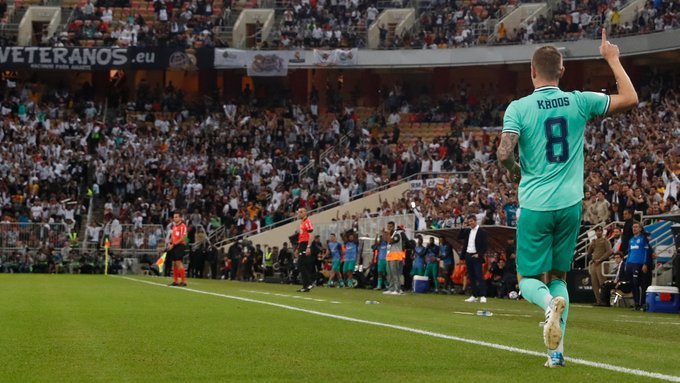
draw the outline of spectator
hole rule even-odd
[[[612,253],[612,248],[611,244],[603,235],[603,228],[599,226],[595,228],[596,238],[588,245],[588,253],[591,257],[591,261],[589,265],[589,271],[591,278],[592,289],[596,299],[596,306],[605,306],[609,304],[601,300],[602,294],[600,290],[601,286],[604,284],[605,280],[602,270],[602,263],[607,260],[608,260]]]

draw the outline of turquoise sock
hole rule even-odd
[[[562,315],[561,327],[564,335],[566,327],[569,309],[569,296],[565,280],[560,279],[556,279],[551,281],[548,285],[549,290],[552,296],[560,296],[564,298],[566,302],[566,305]]]
[[[378,282],[377,287],[378,288],[380,289],[383,283],[382,278],[378,278]]]
[[[524,298],[531,303],[538,305],[540,307],[545,311],[549,305],[550,301],[552,298],[551,292],[543,282],[534,278],[523,278],[519,284],[521,293]]]

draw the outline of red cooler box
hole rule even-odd
[[[646,300],[649,312],[678,313],[680,309],[680,294],[677,287],[663,286],[650,286],[646,291]]]

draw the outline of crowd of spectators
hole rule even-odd
[[[603,224],[622,220],[624,208],[640,211],[646,216],[678,211],[680,180],[677,175],[680,171],[679,151],[680,129],[677,116],[680,99],[673,82],[663,83],[658,79],[641,89],[642,102],[635,110],[619,116],[597,119],[588,124],[586,135],[586,187],[582,218],[585,225]],[[462,183],[460,178],[451,183],[445,178],[446,184],[413,191],[403,199],[390,205],[385,202],[382,210],[397,211],[406,207],[409,200],[417,201],[416,214],[419,220],[419,229],[440,228],[460,226],[467,215],[474,214],[485,224],[515,226],[518,204],[516,191],[494,159],[498,138],[488,139],[484,135],[471,141],[462,140],[453,144],[453,152],[462,153],[465,164],[469,164],[472,171]],[[430,155],[420,155],[420,171],[438,173],[441,161],[427,159],[444,151],[446,157],[451,150],[451,143],[441,146],[434,142],[430,146]],[[413,147],[420,147],[422,153],[423,143],[416,143]]]
[[[51,37],[44,35],[42,45],[51,46],[64,46],[95,45],[125,47],[132,46],[155,47],[190,48],[210,47],[215,45],[215,34],[223,20],[220,8],[216,8],[212,0],[203,0],[188,2],[181,0],[155,0],[151,2],[139,0],[98,1],[89,0],[74,8],[66,30]]]
[[[491,0],[465,3],[453,1],[438,1],[432,2],[418,14],[417,28],[413,31],[406,32],[401,35],[390,36],[387,30],[381,26],[380,34],[381,46],[387,48],[405,48],[442,49],[447,48],[466,47],[486,44],[488,37],[486,23],[491,18],[499,17],[502,5],[506,5],[507,1]]]
[[[600,1],[560,0],[547,15],[529,18],[515,28],[499,23],[492,32],[490,20],[499,20],[516,7],[515,1],[497,0],[482,0],[467,2],[438,0],[417,9],[415,27],[402,33],[394,33],[382,22],[378,25],[380,49],[434,49],[455,48],[491,44],[520,44],[597,38],[599,28],[604,24],[612,36],[645,33],[678,28],[680,24],[678,17],[679,0],[649,0],[637,13],[632,22],[621,22],[621,11],[628,3],[622,0]],[[229,0],[218,3],[213,0],[186,1],[182,0],[86,0],[75,7],[65,29],[52,36],[45,33],[40,44],[44,46],[126,46],[192,48],[229,46],[229,42],[220,40],[220,27],[225,26],[233,3]],[[283,1],[276,5],[276,24],[266,40],[262,39],[261,28],[256,28],[254,49],[362,48],[367,46],[367,29],[376,22],[382,10],[414,5],[400,0],[379,2],[374,0],[349,1],[345,0],[318,0],[314,1]],[[253,1],[241,7],[267,6]],[[11,41],[0,41],[3,45],[11,45]]]
[[[646,3],[645,7],[639,10],[634,21],[631,25],[627,23],[623,24],[617,23],[615,33],[619,34],[638,33],[646,33],[663,31],[680,27],[680,20],[678,14],[680,10],[680,2],[676,0],[667,1],[653,0]]]
[[[264,48],[278,48],[282,49],[293,48],[347,48],[356,47],[361,48],[366,45],[366,34],[368,29],[375,21],[381,10],[375,1],[363,0],[359,1],[335,0],[327,1],[323,0],[310,2],[298,1],[288,4],[281,16],[280,24],[270,37],[271,46],[265,44]],[[401,7],[400,1],[389,4],[393,7]]]
[[[186,103],[184,94],[170,84],[164,89],[153,89],[142,80],[129,103],[121,103],[121,118],[107,124],[100,119],[100,106],[92,102],[93,89],[87,84],[75,92],[63,86],[50,88],[35,82],[20,84],[8,80],[0,110],[4,117],[0,127],[0,206],[4,223],[66,224],[66,233],[77,231],[87,210],[87,189],[104,203],[107,230],[123,225],[166,224],[172,210],[183,209],[192,225],[202,225],[209,233],[224,226],[228,238],[288,219],[300,206],[310,210],[335,202],[343,204],[367,191],[420,172],[438,181],[411,191],[399,201],[385,201],[373,214],[416,213],[419,229],[459,226],[466,215],[475,214],[483,224],[515,225],[518,196],[494,158],[499,136],[492,129],[471,133],[462,127],[481,123],[499,126],[503,102],[481,93],[479,102],[465,84],[422,114],[410,112],[401,116],[450,121],[450,131],[430,141],[400,139],[398,126],[399,112],[419,102],[404,95],[398,85],[387,93],[386,107],[361,120],[350,106],[339,107],[334,119],[322,120],[318,114],[319,95],[314,92],[310,105],[264,106],[247,88],[240,99],[220,103],[206,99]],[[586,195],[583,218],[587,225],[617,220],[625,207],[653,215],[678,209],[679,137],[677,79],[657,75],[640,88],[641,105],[624,115],[593,120],[586,131]],[[347,137],[347,147],[333,151],[322,160],[317,155],[343,137]],[[162,235],[154,231],[155,243],[160,243]],[[451,178],[448,172],[465,172]],[[338,219],[360,218],[339,215]]]
[[[572,1],[563,0],[557,4],[552,14],[552,19],[541,16],[529,19],[520,25],[518,29],[508,30],[502,23],[498,25],[496,32],[496,43],[519,43],[524,44],[547,41],[556,41],[590,39],[597,39],[600,26],[607,27],[610,35],[618,36],[629,34],[649,33],[678,28],[680,24],[678,17],[678,9],[680,5],[677,1],[657,1],[649,0],[637,13],[633,22],[621,22],[621,11],[627,3],[619,0],[598,2]]]

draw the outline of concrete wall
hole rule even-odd
[[[502,22],[506,29],[510,34],[515,29],[519,30],[520,23],[529,18],[536,17],[547,14],[549,9],[548,5],[545,3],[530,3],[528,4],[522,4],[517,8],[512,11],[500,20],[496,26],[494,37],[494,41],[499,26]]]
[[[620,9],[620,14],[619,25],[624,25],[628,23],[632,25],[635,21],[638,11],[644,8],[647,0],[635,0],[627,4],[621,11]]]
[[[415,22],[415,9],[411,8],[405,9],[386,9],[380,14],[375,22],[369,27],[367,40],[368,47],[371,49],[377,49],[379,46],[379,30],[378,26],[382,24],[386,26],[389,24],[396,23],[398,24],[395,30],[396,35],[400,35],[412,28]]]
[[[33,28],[32,24],[34,21],[39,22],[50,22],[48,29],[48,34],[52,36],[59,25],[61,18],[61,7],[30,6],[19,24],[17,42],[19,46],[24,46],[31,45],[33,33]]]
[[[272,9],[245,9],[240,13],[239,17],[235,23],[233,28],[232,41],[232,47],[237,48],[244,48],[247,36],[246,35],[246,25],[255,23],[259,20],[262,24],[262,40],[266,40],[268,37],[274,24],[275,16],[275,11]]]
[[[351,68],[375,68],[384,71],[394,68],[467,67],[477,67],[481,65],[522,64],[529,63],[535,49],[546,44],[534,44],[530,45],[482,46],[461,49],[444,49],[428,50],[425,55],[422,49],[402,50],[360,50],[358,54],[358,64]],[[648,54],[658,52],[680,50],[680,29],[676,29],[662,32],[625,37],[611,37],[611,41],[619,46],[622,57]],[[566,61],[599,59],[599,39],[590,40],[586,39],[572,42],[555,42],[551,44],[557,47],[563,52]],[[289,62],[289,69],[304,68],[315,68],[312,51],[300,51],[300,56],[305,59],[300,62]]]
[[[388,189],[331,209],[309,216],[313,224],[327,223],[332,221],[336,217],[338,213],[342,216],[346,212],[353,214],[361,213],[365,208],[369,208],[374,212],[379,205],[379,200],[393,201],[402,197],[405,191],[409,190],[410,185],[407,181]],[[275,246],[281,246],[283,242],[289,242],[288,237],[294,234],[295,231],[299,229],[300,221],[298,220],[274,229],[247,238],[254,243],[253,245],[257,244]],[[226,245],[223,250],[226,251],[230,245]]]

